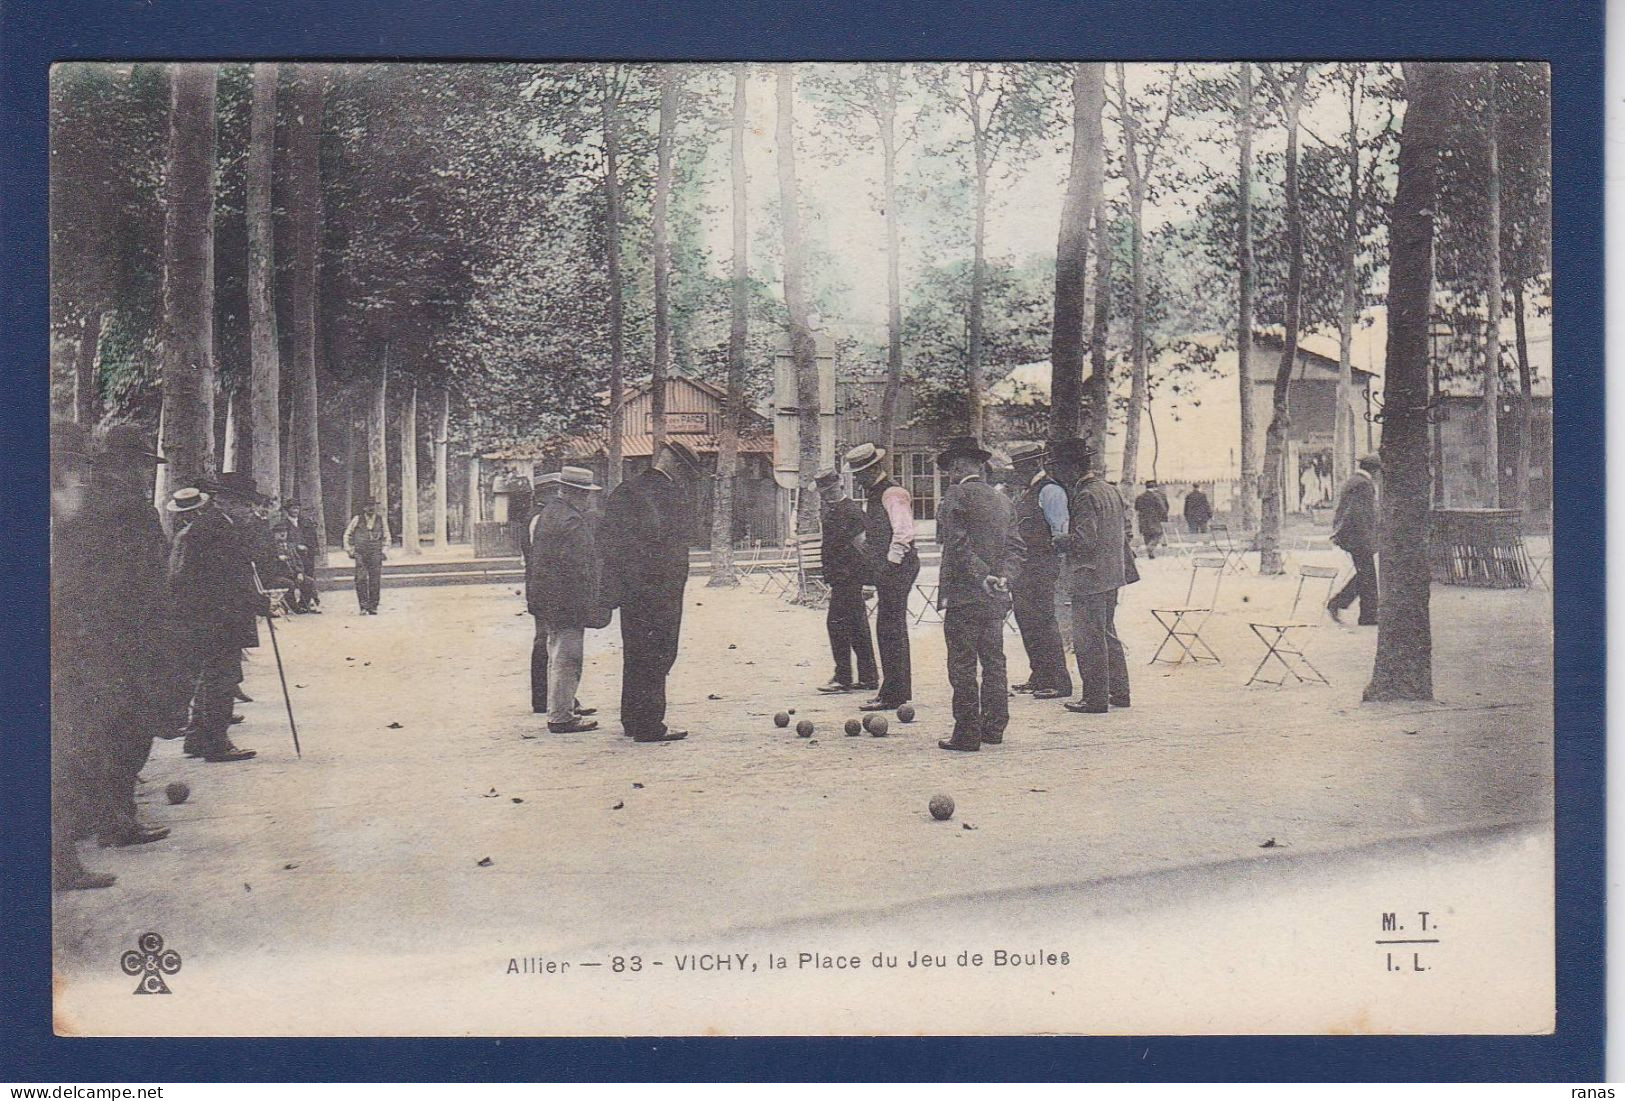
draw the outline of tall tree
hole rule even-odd
[[[316,530],[319,547],[327,547],[327,520],[323,495],[317,355],[318,344],[316,294],[322,214],[320,141],[327,76],[321,66],[301,64],[289,67],[290,85],[288,129],[288,200],[292,222],[287,309],[292,346],[292,389],[291,418],[297,426],[292,449],[297,471],[297,495]]]
[[[1253,65],[1245,61],[1240,64],[1236,110],[1238,156],[1236,265],[1238,281],[1237,343],[1238,363],[1240,450],[1239,488],[1240,526],[1245,531],[1254,530],[1258,524],[1257,479],[1258,475],[1254,450],[1256,435],[1250,357],[1253,335],[1254,266],[1252,224]]]
[[[790,349],[795,371],[799,424],[799,505],[797,511],[797,531],[814,532],[818,524],[815,481],[820,461],[820,390],[816,358],[816,343],[810,324],[804,277],[804,256],[796,170],[794,114],[795,82],[793,65],[781,62],[776,68],[777,115],[776,120],[777,161],[783,246],[783,282],[788,318]]]
[[[714,494],[711,541],[711,575],[707,586],[737,586],[740,580],[733,561],[733,537],[739,436],[746,406],[745,384],[750,290],[748,259],[748,183],[745,160],[748,70],[743,62],[733,66],[733,108],[730,138],[731,220],[732,244],[727,393],[719,446],[717,480]]]
[[[1408,62],[1403,68],[1408,103],[1400,135],[1396,192],[1390,224],[1390,258],[1382,440],[1383,488],[1380,507],[1379,558],[1383,570],[1377,646],[1372,677],[1363,694],[1366,701],[1431,699],[1433,695],[1428,546],[1430,381],[1428,335],[1433,293],[1434,219],[1438,196],[1439,155],[1448,121],[1452,71],[1450,63]]]
[[[370,380],[369,399],[366,416],[368,495],[377,501],[380,512],[387,518],[389,505],[388,478],[387,430],[388,420],[387,397],[391,345],[387,340],[383,347],[383,358]]]
[[[1104,166],[1102,116],[1104,97],[1104,76],[1102,63],[1076,63],[1072,75],[1073,114],[1070,171],[1060,219],[1057,248],[1051,353],[1052,381],[1050,439],[1059,440],[1077,435],[1082,428],[1084,339],[1084,316],[1087,304],[1087,276],[1090,217],[1101,205]]]
[[[1499,437],[1502,299],[1501,178],[1499,124],[1498,62],[1485,62],[1481,69],[1486,101],[1486,149],[1487,169],[1485,181],[1486,220],[1484,253],[1486,258],[1485,288],[1486,314],[1483,371],[1483,435],[1485,450],[1485,475],[1484,502],[1488,508],[1499,508],[1501,471]]]
[[[670,374],[672,353],[671,295],[670,290],[672,259],[668,226],[668,208],[672,185],[674,149],[679,97],[679,77],[676,65],[662,65],[659,70],[659,114],[657,148],[657,169],[652,212],[654,267],[654,351],[651,384],[651,401],[653,445],[656,451],[665,443],[667,432],[667,380]]]
[[[216,475],[213,435],[213,302],[214,286],[213,253],[216,69],[212,64],[182,63],[171,68],[170,132],[165,179],[162,450],[169,463],[159,469],[166,485],[186,485]]]
[[[1115,63],[1117,97],[1115,103],[1123,135],[1124,165],[1128,186],[1131,227],[1131,386],[1126,419],[1121,484],[1130,494],[1139,479],[1137,466],[1142,415],[1148,402],[1147,295],[1145,252],[1145,204],[1157,176],[1159,155],[1173,114],[1179,71],[1178,64],[1171,65],[1166,88],[1162,91],[1163,108],[1160,120],[1151,126],[1143,121],[1149,106],[1129,92],[1124,63]]]
[[[434,477],[433,518],[433,535],[436,548],[442,550],[449,544],[448,494],[447,473],[450,418],[450,389],[441,388],[441,398],[433,441]]]
[[[248,250],[248,297],[251,365],[249,385],[250,439],[252,450],[248,463],[258,491],[268,497],[278,497],[281,491],[280,418],[280,364],[273,284],[275,266],[272,215],[272,175],[275,140],[278,67],[275,63],[255,63],[252,67],[251,130],[247,162],[246,211]]]
[[[1299,182],[1300,120],[1305,101],[1310,65],[1301,63],[1288,75],[1268,70],[1271,90],[1282,109],[1287,133],[1285,160],[1285,214],[1288,243],[1288,276],[1282,352],[1272,390],[1272,417],[1267,429],[1261,484],[1262,517],[1259,531],[1260,573],[1270,575],[1285,572],[1279,544],[1284,517],[1284,485],[1287,436],[1291,428],[1289,397],[1292,372],[1296,363],[1302,314],[1304,252],[1303,210]]]
[[[609,394],[608,486],[612,488],[621,482],[623,464],[625,347],[625,290],[621,259],[622,200],[620,171],[621,103],[630,78],[622,65],[607,65],[598,68],[601,134],[603,146],[603,190],[604,194],[610,361]]]
[[[1084,385],[1086,412],[1086,430],[1095,455],[1104,456],[1109,423],[1112,391],[1109,339],[1113,277],[1113,247],[1112,226],[1108,204],[1103,189],[1094,209],[1093,223],[1094,229],[1095,273],[1091,329],[1089,344],[1091,371]]]
[[[399,426],[401,457],[401,531],[403,551],[408,554],[421,553],[419,524],[418,477],[417,387],[409,387],[400,411]]]

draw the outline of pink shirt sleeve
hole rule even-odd
[[[892,524],[892,539],[887,554],[887,561],[899,565],[915,541],[915,529],[910,496],[902,486],[892,486],[882,494],[882,503]]]

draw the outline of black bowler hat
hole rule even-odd
[[[138,426],[130,424],[121,424],[108,427],[103,436],[103,455],[125,459],[143,458],[154,463],[164,463],[168,461],[148,443],[145,435]]]
[[[815,487],[821,490],[838,486],[840,482],[840,476],[839,471],[833,468],[826,468],[815,477]]]
[[[956,457],[969,457],[984,463],[991,459],[992,453],[983,447],[976,436],[957,436],[951,437],[936,457],[936,462],[939,467]]]
[[[1361,468],[1369,472],[1379,472],[1383,469],[1380,459],[1375,455],[1368,455],[1361,458],[1357,461],[1357,465]]]
[[[1079,437],[1072,437],[1053,442],[1050,446],[1049,455],[1052,460],[1070,464],[1084,468],[1089,467],[1094,458],[1094,452],[1087,439]]]

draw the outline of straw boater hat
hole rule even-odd
[[[536,485],[556,484],[566,488],[587,491],[598,491],[603,488],[594,482],[592,473],[589,469],[573,466],[565,466],[560,471],[547,473],[536,479]]]
[[[872,443],[864,443],[850,449],[845,456],[845,463],[849,471],[856,473],[875,465],[885,458],[887,452],[885,448],[878,447]]]
[[[1041,462],[1049,458],[1049,452],[1047,446],[1041,442],[1015,444],[1009,447],[1007,453],[1011,465],[1019,465],[1025,462]]]
[[[984,464],[992,457],[992,453],[983,447],[977,437],[973,436],[953,436],[935,458],[939,467],[956,457],[970,457]]]
[[[211,495],[194,487],[185,487],[175,491],[166,505],[166,510],[173,513],[185,513],[197,510],[207,504],[211,499]]]

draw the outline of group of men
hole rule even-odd
[[[615,486],[599,510],[596,499],[602,491],[589,470],[569,466],[536,479],[536,489],[553,494],[531,518],[522,544],[526,559],[526,599],[536,627],[531,659],[531,700],[533,712],[547,715],[551,733],[578,733],[596,729],[595,708],[579,704],[586,630],[605,628],[618,608],[624,657],[619,713],[624,735],[641,744],[685,739],[687,733],[666,724],[666,680],[677,656],[694,512],[693,491],[700,464],[690,448],[670,440],[653,457],[650,467]]]
[[[937,537],[943,551],[935,600],[942,613],[954,718],[952,736],[937,743],[944,750],[966,752],[1001,743],[1009,720],[1009,688],[1003,645],[1004,618],[1013,609],[1033,674],[1015,689],[1043,700],[1064,700],[1067,710],[1094,715],[1130,705],[1127,667],[1114,622],[1118,589],[1136,580],[1122,499],[1102,477],[1087,441],[1078,438],[1015,448],[1010,457],[1023,488],[1014,503],[985,480],[991,454],[975,437],[955,437],[935,458],[950,484],[937,509]],[[835,666],[831,680],[818,690],[828,693],[876,690],[860,710],[895,710],[912,698],[907,602],[920,569],[910,497],[885,471],[885,449],[865,443],[848,452],[844,462],[865,495],[864,507],[842,496],[839,470],[826,470],[816,482],[824,503],[822,563],[830,598],[826,622]],[[1074,645],[1081,690],[1077,702],[1061,638],[1055,595],[1064,577],[1072,603]],[[863,587],[876,588],[874,636],[879,652],[878,669],[872,653]]]
[[[135,788],[155,738],[183,737],[186,756],[216,763],[247,761],[257,754],[232,744],[228,728],[241,720],[233,704],[252,701],[241,691],[243,649],[259,646],[257,618],[269,612],[266,589],[286,589],[294,610],[315,611],[314,570],[315,534],[292,500],[273,523],[273,502],[256,491],[252,477],[239,471],[176,489],[166,503],[173,535],[167,533],[152,499],[155,470],[165,460],[133,425],[112,425],[97,442],[77,423],[52,424],[51,523],[53,882],[60,890],[109,886],[115,877],[85,869],[76,843],[94,835],[105,848],[162,841],[169,829],[144,825],[136,815]]]
[[[1170,519],[1171,511],[1169,499],[1157,479],[1147,479],[1144,490],[1134,499],[1134,508],[1142,541],[1148,558],[1155,559],[1157,547],[1164,541],[1163,525]],[[1182,509],[1186,530],[1193,534],[1207,533],[1212,517],[1212,507],[1208,498],[1198,485],[1192,484],[1184,499]]]

